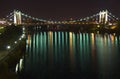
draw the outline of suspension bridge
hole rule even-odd
[[[34,17],[22,12],[18,10],[14,10],[14,11],[7,15],[6,18],[9,23],[12,23],[16,25],[37,25],[52,24],[111,24],[111,25],[116,23],[119,19],[120,18],[118,18],[107,10],[104,10],[97,13],[91,16],[85,17],[86,18],[82,18],[75,20],[71,20],[59,21],[47,20]]]

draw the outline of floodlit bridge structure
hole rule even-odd
[[[96,14],[95,14],[91,16],[75,20],[70,20],[60,21],[46,20],[33,17],[18,10],[14,10],[13,12],[8,15],[7,15],[6,19],[11,23],[15,24],[16,25],[40,25],[55,24],[85,24],[83,25],[88,24],[115,24],[117,20],[118,22],[119,18],[118,18],[111,13],[106,10],[101,11]]]

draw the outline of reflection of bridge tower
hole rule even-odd
[[[99,14],[99,23],[101,23],[106,24],[108,21],[108,11],[107,10],[105,11],[100,11]]]
[[[21,18],[21,12],[20,11],[16,11],[15,9],[14,14],[14,24],[17,25],[18,25],[22,23]]]

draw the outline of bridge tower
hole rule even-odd
[[[99,23],[106,24],[108,21],[108,11],[107,10],[105,11],[100,11],[99,14]]]
[[[21,13],[22,12],[14,10],[14,23],[15,25],[19,25],[22,24]]]

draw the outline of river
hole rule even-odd
[[[19,66],[17,66],[16,71],[20,77],[20,79],[120,79],[120,36],[115,34],[115,33],[110,34],[104,33],[105,34],[93,33],[83,33],[65,32],[61,31],[55,32],[51,31],[45,32],[39,32],[41,31],[30,34],[29,34],[25,37],[27,37],[26,42],[26,52],[22,59],[21,58]]]

